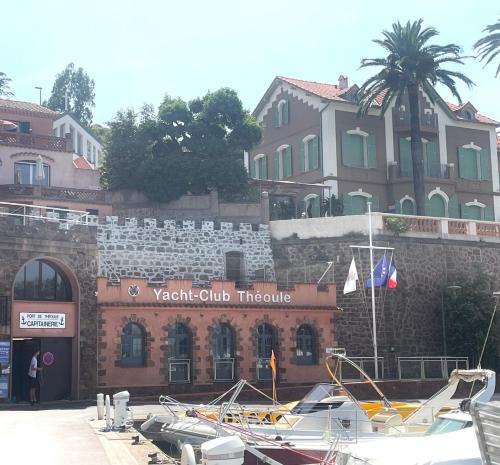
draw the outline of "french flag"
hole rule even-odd
[[[393,261],[392,260],[389,267],[389,271],[387,279],[386,284],[387,287],[393,289],[397,287],[397,271]]]

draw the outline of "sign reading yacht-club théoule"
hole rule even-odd
[[[159,288],[153,288],[156,301],[179,302],[227,303],[231,302],[245,304],[253,303],[288,304],[292,303],[291,295],[285,292],[280,291],[275,293],[266,293],[258,291],[240,290],[236,290],[235,296],[224,290],[201,289],[197,290],[190,289],[186,290],[183,289],[170,291]]]

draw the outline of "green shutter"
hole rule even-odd
[[[428,216],[434,216],[433,213],[432,202],[431,204],[430,200],[426,194],[425,201],[425,215]]]
[[[287,101],[286,100],[282,107],[282,111],[283,125],[287,125],[289,122],[289,102]]]
[[[274,180],[278,180],[280,179],[279,172],[279,165],[280,167],[279,158],[279,152],[277,151],[276,150],[273,154],[273,178]]]
[[[352,166],[352,163],[350,158],[351,150],[351,135],[346,132],[342,132],[341,136],[342,154],[342,159],[343,165],[348,166]]]
[[[288,178],[293,175],[292,174],[292,150],[291,146],[288,146],[283,152],[283,178]]]
[[[459,147],[458,150],[459,174],[460,178],[474,180],[478,179],[477,166],[477,156],[475,151]]]
[[[491,206],[486,206],[484,209],[484,220],[487,221],[494,221],[494,216],[493,207]]]
[[[274,125],[275,127],[279,127],[280,126],[279,117],[279,113],[278,104],[275,104],[273,108],[274,116]]]
[[[370,135],[366,138],[367,148],[367,167],[370,168],[376,168],[377,166],[377,161],[376,142],[375,137],[374,135]]]
[[[449,199],[448,206],[448,217],[453,218],[458,218],[460,217],[459,212],[459,208],[457,200],[456,195],[452,195]]]
[[[469,207],[465,204],[460,204],[460,217],[463,219],[472,219],[471,216],[472,216]]]
[[[311,205],[311,209],[312,217],[317,218],[315,217],[320,217],[320,201],[319,197],[314,197],[309,200],[309,202]]]
[[[395,212],[396,214],[400,214],[402,213],[401,206],[401,202],[399,201],[395,201]]]
[[[346,194],[342,194],[343,208],[343,214],[346,215],[350,215],[352,211],[352,198],[350,195]]]
[[[408,215],[415,215],[415,211],[413,202],[409,199],[405,199],[402,203],[401,214]]]
[[[404,138],[400,138],[399,144],[400,154],[400,175],[404,177],[412,177],[413,175],[412,163],[411,152],[411,145],[410,141]]]
[[[267,178],[268,180],[267,173],[267,157],[266,155],[259,160],[260,166],[259,165],[260,171],[259,169],[260,175],[260,179],[266,180]]]
[[[313,170],[318,169],[319,165],[319,149],[318,136],[315,136],[314,138],[308,141],[309,146],[308,147],[308,154],[309,170]]]
[[[375,196],[373,196],[368,200],[372,202],[371,209],[374,212],[379,212],[380,210],[380,205],[379,198]]]
[[[481,175],[480,178],[482,180],[490,180],[490,172],[489,165],[490,167],[489,158],[490,158],[489,154],[489,150],[485,149],[482,149],[479,154],[480,158]]]
[[[342,161],[345,166],[356,167],[364,167],[364,156],[363,139],[361,136],[354,134],[350,134],[346,132],[342,132]]]
[[[306,172],[305,157],[305,144],[302,140],[300,150],[300,169],[302,173]]]
[[[254,165],[255,161],[251,156],[249,153],[248,158],[249,177],[254,179],[255,175],[255,167]]]
[[[424,161],[426,165],[425,168],[425,175],[431,177],[439,178],[441,174],[440,162],[438,158],[436,143],[434,142],[427,142],[425,145],[425,157]]]

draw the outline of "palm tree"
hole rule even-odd
[[[486,60],[485,66],[489,64],[496,56],[500,54],[500,18],[496,24],[492,24],[487,26],[482,32],[488,32],[489,34],[479,40],[474,44],[474,48],[479,52],[478,55],[480,61]],[[500,62],[496,71],[495,77],[497,77],[500,72]]]
[[[0,73],[0,98],[1,96],[10,97],[14,95],[10,92],[9,83],[11,79],[7,77],[5,73],[1,72]]]
[[[421,19],[412,23],[408,21],[405,26],[399,22],[392,24],[392,31],[382,31],[383,39],[373,41],[389,53],[386,58],[362,59],[360,68],[374,66],[382,68],[378,73],[366,80],[357,93],[360,106],[358,116],[365,115],[377,99],[381,107],[381,117],[389,109],[393,99],[399,105],[404,95],[408,94],[410,117],[411,149],[414,191],[417,210],[417,215],[425,215],[425,200],[424,167],[420,125],[419,94],[420,89],[426,93],[433,104],[438,97],[433,87],[438,83],[444,84],[461,103],[461,99],[456,87],[456,80],[461,80],[470,87],[474,84],[469,78],[460,72],[443,69],[442,66],[449,63],[462,64],[465,57],[461,55],[461,49],[456,43],[442,46],[429,44],[429,40],[439,33],[434,27],[423,28]]]

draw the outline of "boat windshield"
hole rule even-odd
[[[472,421],[468,421],[460,419],[442,418],[437,418],[427,431],[425,434],[428,435],[432,435],[452,432],[456,431],[472,426]]]
[[[344,390],[340,386],[326,383],[321,383],[314,386],[291,411],[294,414],[302,414],[320,411],[321,410],[328,410],[328,408],[339,408],[348,398]]]

